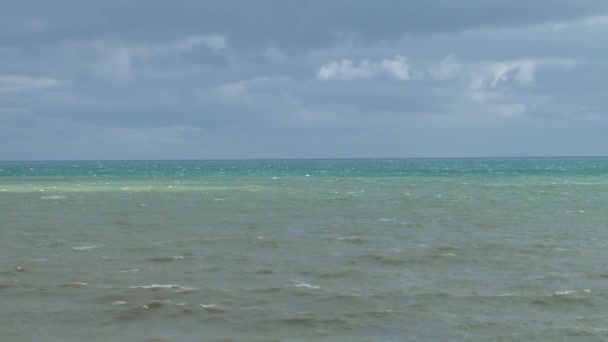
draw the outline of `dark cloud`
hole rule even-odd
[[[464,1],[442,0],[397,0],[363,1],[337,0],[326,1],[278,0],[245,1],[239,0],[205,1],[185,0],[178,3],[167,1],[153,0],[144,2],[131,0],[110,0],[101,2],[70,0],[47,2],[20,0],[3,5],[3,29],[0,35],[0,42],[81,40],[93,37],[134,41],[166,41],[195,32],[209,34],[223,33],[240,46],[264,46],[271,43],[286,47],[305,48],[333,43],[336,38],[349,37],[372,40],[396,38],[407,33],[430,33],[462,31],[484,27],[496,27],[530,25],[552,22],[565,22],[608,13],[608,2],[601,0],[572,1],[532,0],[468,0]]]

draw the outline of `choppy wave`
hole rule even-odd
[[[151,285],[150,285],[129,286],[129,288],[134,289],[156,290],[170,289],[175,290],[182,291],[193,290],[193,288],[189,287],[187,287],[175,284],[153,284]]]
[[[37,341],[42,336],[51,341],[115,340],[118,333],[123,340],[228,340],[377,341],[608,340],[604,309],[608,304],[608,293],[605,289],[608,232],[605,228],[608,186],[608,159],[602,160],[426,160],[154,162],[110,162],[36,164],[33,171],[18,163],[10,166],[12,174],[3,173],[0,197],[0,289],[2,294],[0,340]]]

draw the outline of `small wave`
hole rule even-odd
[[[77,282],[73,283],[69,283],[57,285],[57,287],[66,288],[86,288],[89,284],[85,282]]]
[[[347,278],[351,278],[356,277],[361,275],[361,272],[357,270],[353,269],[343,269],[345,270],[341,270],[330,272],[321,273],[318,277],[322,279],[334,279]]]
[[[149,259],[150,261],[157,262],[169,262],[178,260],[185,259],[185,256],[171,256],[169,257],[154,257]]]
[[[122,273],[126,273],[139,272],[139,269],[133,269],[129,270],[119,271]]]
[[[13,270],[5,271],[0,272],[0,275],[12,275],[18,273],[25,272],[27,271],[24,267],[20,266],[16,266]]]
[[[267,320],[262,321],[265,323],[270,323],[282,325],[287,326],[303,326],[318,327],[329,326],[340,327],[344,329],[351,329],[352,327],[351,323],[347,319],[329,317],[327,318],[319,318],[308,316],[298,316],[294,317],[289,317],[277,319]]]
[[[359,258],[360,259],[365,261],[369,261],[382,264],[396,266],[396,265],[400,265],[408,261],[392,257],[382,255],[368,254],[369,255],[364,255]]]
[[[259,269],[261,270],[257,270],[256,273],[261,274],[272,274],[277,273],[273,270],[267,269]]]
[[[222,312],[226,311],[225,309],[220,306],[216,304],[200,304],[201,307],[210,312]]]
[[[565,291],[561,291],[555,292],[546,296],[550,297],[558,297],[562,296],[575,295],[579,293],[577,290],[567,290]],[[583,289],[582,292],[589,293],[592,291],[589,289]]]
[[[580,305],[594,305],[594,300],[591,296],[585,295],[592,291],[588,289],[584,289],[582,290],[571,290],[559,291],[548,294],[540,298],[533,300],[532,303],[538,305],[560,305],[566,303],[576,303]]]
[[[167,285],[161,284],[153,284],[151,285],[130,286],[128,288],[135,289],[158,290],[165,289],[190,290],[192,290],[192,288],[179,285],[175,284],[165,284]]]
[[[345,316],[351,318],[383,318],[393,316],[396,314],[395,310],[389,309],[385,310],[371,311],[366,311],[356,312],[346,313]]]
[[[338,237],[337,239],[344,242],[359,243],[366,241],[363,238],[355,236],[345,236],[343,237]]]
[[[551,294],[547,295],[548,296],[552,297],[553,296],[564,296],[576,294],[579,293],[575,290],[568,290],[564,291],[561,291],[555,292]]]
[[[66,196],[54,195],[56,196],[44,196],[40,197],[40,199],[45,200],[62,200],[68,197]]]
[[[94,245],[90,246],[84,246],[72,247],[72,249],[77,250],[91,250],[96,249],[104,246],[102,245]]]
[[[316,289],[320,289],[320,287],[304,283],[298,283],[300,284],[286,285],[284,286],[287,287],[294,287],[299,288]]]
[[[146,310],[153,309],[158,309],[162,307],[167,304],[170,304],[170,300],[164,300],[160,301],[158,300],[154,300],[147,303],[140,307]]]

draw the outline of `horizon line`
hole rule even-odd
[[[9,162],[123,162],[127,161],[138,162],[154,161],[165,162],[192,161],[278,161],[282,160],[287,161],[338,160],[448,160],[452,160],[499,159],[574,159],[597,158],[608,158],[608,155],[599,155],[571,156],[565,155],[563,156],[477,156],[455,157],[332,157],[291,158],[227,158],[173,159],[34,159],[12,160],[0,160],[0,163]]]

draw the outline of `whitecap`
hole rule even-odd
[[[129,288],[134,289],[147,289],[151,290],[168,289],[189,290],[193,289],[189,287],[185,287],[177,284],[153,284],[151,285],[130,286]]]
[[[137,272],[140,270],[138,269],[132,269],[131,270],[119,271],[122,273],[126,273]]]
[[[220,306],[216,304],[200,304],[201,307],[210,312],[222,312],[226,310]]]
[[[71,247],[75,250],[90,250],[95,249],[101,247],[103,247],[103,245],[94,245],[92,246],[85,246]]]
[[[553,292],[555,293],[548,295],[551,296],[563,296],[575,294],[578,292],[575,290],[565,290],[567,291],[563,291]]]
[[[304,283],[299,283],[301,284],[295,284],[290,286],[292,287],[301,288],[316,289],[320,289],[320,287]]]
[[[73,282],[75,283],[70,283],[57,285],[58,287],[67,288],[83,288],[88,286],[88,283],[84,282]]]
[[[54,196],[44,196],[40,197],[40,199],[47,200],[61,200],[67,198],[67,196],[64,196],[56,195]]]
[[[363,240],[359,237],[355,236],[345,236],[343,237],[339,237],[336,239],[341,240],[345,240],[349,241],[353,240],[358,241]]]
[[[200,304],[201,307],[206,308],[219,308],[219,305],[215,304]]]

